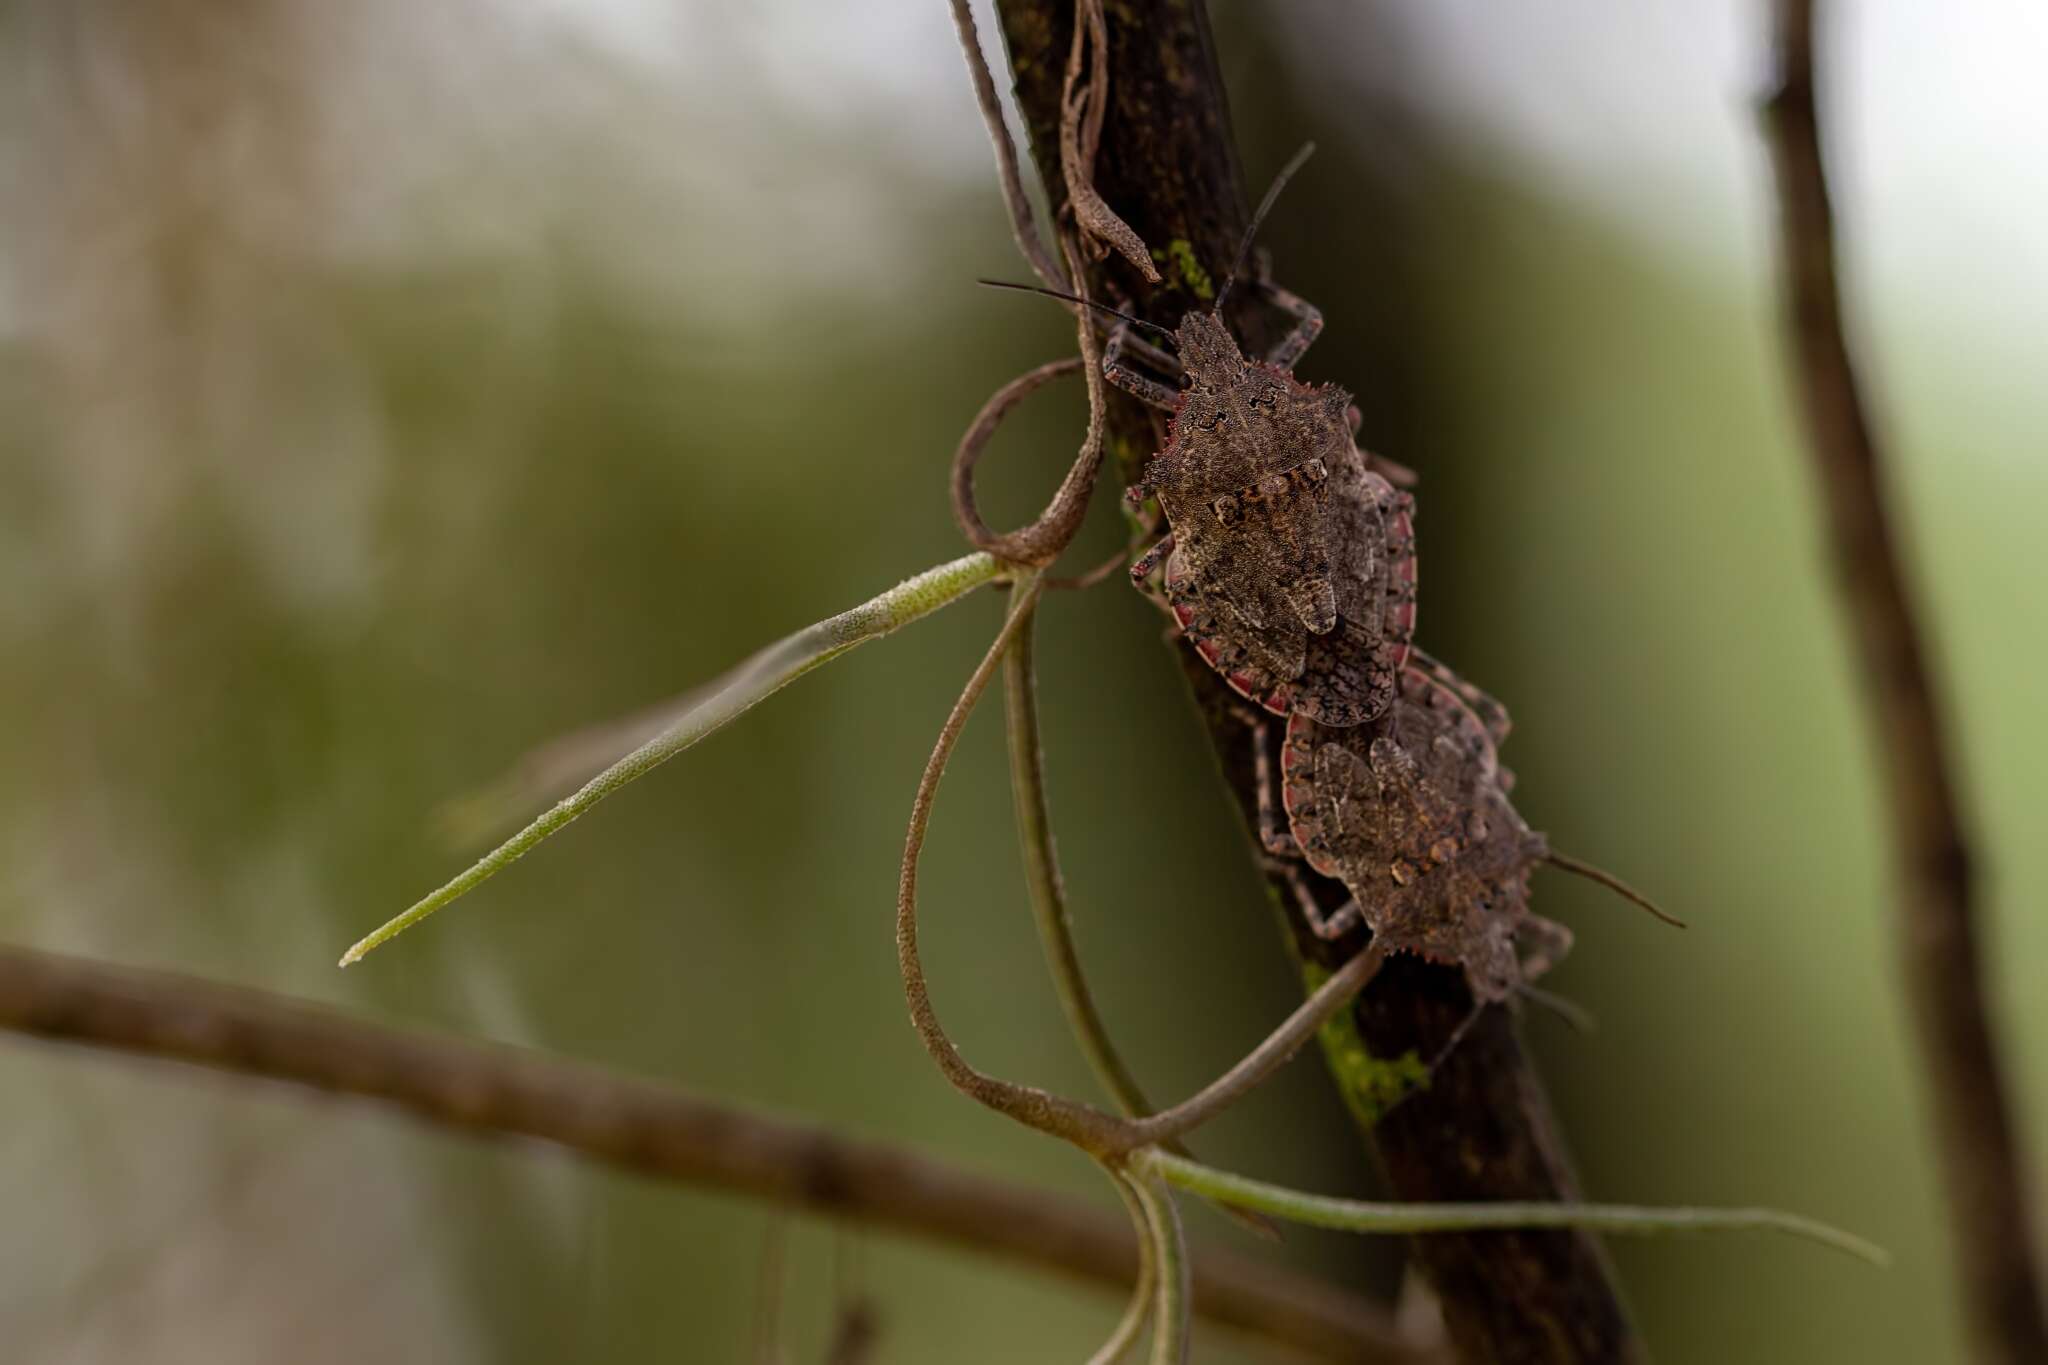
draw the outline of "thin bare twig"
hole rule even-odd
[[[1380,969],[1386,956],[1382,949],[1371,945],[1350,960],[1245,1057],[1222,1076],[1185,1101],[1149,1117],[1131,1120],[1124,1126],[1121,1151],[1130,1151],[1147,1144],[1161,1144],[1192,1130],[1257,1087],[1295,1055],[1323,1024],[1348,1005]]]
[[[915,794],[900,871],[896,923],[899,969],[912,1022],[922,1044],[948,1082],[968,1097],[1027,1126],[1061,1138],[1091,1152],[1106,1150],[1114,1143],[1121,1124],[1115,1116],[1036,1087],[1024,1086],[989,1076],[967,1062],[941,1026],[932,1003],[919,951],[916,900],[919,861],[938,787],[958,737],[1006,651],[1030,617],[1043,580],[1028,572],[1021,574],[1006,621],[959,696],[942,727]]]
[[[1041,237],[1033,208],[1022,183],[1018,159],[1003,116],[1000,100],[980,45],[968,0],[951,0],[954,21],[981,114],[995,153],[999,178],[1017,246],[1027,262],[1046,287],[1066,292],[1071,286]]]
[[[1099,259],[1113,246],[1151,285],[1163,281],[1142,238],[1101,198],[1094,185],[1094,166],[1109,98],[1109,41],[1101,0],[1076,0],[1074,29],[1061,93],[1060,154],[1069,207],[1091,257]],[[1087,83],[1081,84],[1084,45],[1092,50]],[[1069,268],[1076,282],[1084,282],[1080,267],[1070,260]]]
[[[1081,526],[1101,466],[1104,440],[1105,389],[1094,319],[1084,307],[1077,318],[1078,357],[1047,363],[1012,381],[990,399],[962,439],[953,460],[951,490],[955,520],[972,544],[1003,561],[1043,568],[1051,563],[1070,543]],[[1001,535],[990,531],[978,513],[973,496],[973,472],[984,447],[1013,406],[1047,381],[1077,368],[1085,376],[1090,415],[1083,443],[1059,488],[1037,520],[1021,529]],[[1076,249],[1064,238],[1061,247],[1077,279],[1076,298],[1089,298]]]
[[[1129,1186],[1140,1202],[1153,1235],[1153,1256],[1155,1264],[1155,1301],[1152,1313],[1154,1335],[1151,1365],[1185,1365],[1189,1352],[1191,1287],[1185,1238],[1176,1201],[1165,1186],[1148,1173],[1132,1177]]]
[[[950,496],[955,521],[970,542],[1001,558],[1016,558],[1016,540],[1027,537],[1032,528],[1001,535],[990,529],[979,513],[974,490],[975,474],[980,458],[1002,422],[1026,398],[1053,379],[1080,372],[1083,361],[1076,355],[1041,364],[1003,385],[985,403],[958,443],[951,465]]]
[[[1106,581],[1129,564],[1131,555],[1129,551],[1119,550],[1093,567],[1078,575],[1047,578],[1046,584],[1047,590],[1086,590]]]
[[[704,699],[707,690],[701,685],[628,713],[559,734],[521,753],[501,776],[486,786],[467,791],[443,803],[432,816],[436,832],[449,849],[466,850],[507,833],[536,809],[561,798],[620,758],[657,736]]]
[[[1900,930],[1906,981],[1916,1009],[1943,1159],[1966,1318],[1978,1361],[2011,1365],[2048,1360],[2048,1333],[2028,1190],[1985,993],[1974,915],[1974,872],[1929,652],[1920,629],[1882,487],[1881,456],[1847,342],[1841,309],[1832,207],[1821,149],[1816,93],[1813,0],[1780,0],[1776,12],[1778,84],[1767,106],[1768,140],[1779,191],[1781,247],[1797,388],[1826,505],[1841,590],[1866,672],[1869,700],[1888,779],[1891,837],[1901,856]]]
[[[1134,1238],[1121,1221],[1060,1195],[987,1178],[902,1148],[854,1139],[817,1126],[772,1119],[662,1085],[527,1051],[387,1028],[290,999],[170,974],[118,967],[17,948],[0,948],[0,1030],[138,1056],[182,1062],[392,1106],[410,1116],[480,1136],[532,1139],[642,1175],[715,1189],[967,1247],[1105,1285],[1130,1285],[1139,1265]],[[1443,1365],[1441,1355],[1402,1344],[1380,1309],[1354,1295],[1239,1257],[1208,1254],[1195,1259],[1196,1310],[1210,1319],[1331,1359]]]
[[[1111,1040],[1088,985],[1076,945],[1052,828],[1045,783],[1034,654],[1035,606],[1004,658],[1006,726],[1013,798],[1029,900],[1049,970],[1068,1025],[1098,1081],[1126,1118],[1144,1118],[1154,1109]],[[1277,1239],[1278,1229],[1260,1215],[1226,1207],[1224,1212],[1260,1236]],[[1192,1155],[1169,1135],[1157,1139],[1182,1156]],[[1013,607],[1024,590],[1019,585],[1012,590]],[[1121,554],[1109,567],[1124,563]],[[1045,587],[1059,586],[1048,578]]]
[[[1054,842],[1045,787],[1036,695],[1033,614],[1022,623],[1004,661],[1005,701],[1012,791],[1028,891],[1034,918],[1056,992],[1070,1028],[1099,1083],[1126,1116],[1151,1115],[1153,1107],[1111,1041],[1086,980],[1072,935],[1071,920]],[[1024,589],[1013,587],[1013,609]]]
[[[663,729],[565,797],[461,873],[352,945],[339,962],[343,968],[472,891],[609,796],[665,763],[798,678],[862,644],[884,636],[947,605],[1006,574],[1006,567],[993,556],[978,552],[922,572],[854,608],[804,628],[760,650],[693,695],[689,708],[674,716]]]
[[[1126,1312],[1108,1339],[1089,1360],[1088,1365],[1117,1365],[1136,1342],[1151,1318],[1154,1305],[1157,1261],[1155,1241],[1147,1209],[1129,1176],[1120,1171],[1105,1169],[1125,1206],[1139,1240],[1140,1269]]]

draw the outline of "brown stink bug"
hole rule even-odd
[[[1208,310],[1188,312],[1172,331],[1097,303],[1029,286],[1000,286],[1062,297],[1119,319],[1102,357],[1104,378],[1172,414],[1167,441],[1126,496],[1139,504],[1156,495],[1170,532],[1132,565],[1133,580],[1143,590],[1159,574],[1163,601],[1198,654],[1238,692],[1278,716],[1300,712],[1330,726],[1356,726],[1381,713],[1391,701],[1414,629],[1416,572],[1411,499],[1370,466],[1353,441],[1356,412],[1342,388],[1302,384],[1290,371],[1324,325],[1319,310],[1256,272],[1250,283],[1295,322],[1261,362],[1248,361],[1224,324],[1222,311],[1261,221],[1310,148],[1305,148],[1275,181],[1254,217],[1230,274]],[[1171,352],[1138,337],[1147,330],[1173,343]],[[1132,356],[1179,386],[1133,369]]]
[[[1344,883],[1353,900],[1328,914],[1296,883],[1309,928],[1323,937],[1338,938],[1363,924],[1385,952],[1407,952],[1461,968],[1478,1005],[1507,1000],[1562,958],[1572,944],[1570,930],[1529,911],[1529,874],[1542,861],[1589,876],[1668,921],[1661,911],[1609,875],[1557,854],[1512,808],[1495,746],[1509,722],[1501,704],[1418,652],[1416,664],[1403,669],[1396,697],[1385,715],[1370,726],[1335,729],[1298,714],[1289,718],[1280,754],[1278,792],[1287,827],[1283,831],[1271,805],[1273,782],[1263,733],[1258,737],[1263,836],[1270,851],[1299,857],[1317,872]]]
[[[1293,844],[1313,870],[1343,882],[1354,896],[1349,906],[1309,922],[1317,932],[1336,938],[1362,920],[1380,947],[1462,967],[1476,1002],[1502,1001],[1557,961],[1570,948],[1570,931],[1529,911],[1529,873],[1549,852],[1545,839],[1528,828],[1506,798],[1491,737],[1478,717],[1453,691],[1412,668],[1403,670],[1396,698],[1379,724],[1348,729],[1327,728],[1304,716],[1290,717],[1280,757],[1280,792]]]
[[[1414,629],[1415,579],[1411,499],[1370,468],[1354,443],[1350,396],[1334,385],[1303,385],[1290,371],[1323,327],[1316,308],[1257,274],[1252,283],[1296,322],[1262,362],[1248,362],[1223,322],[1222,308],[1257,227],[1307,150],[1281,173],[1255,216],[1236,265],[1210,310],[1187,313],[1173,334],[1174,356],[1137,339],[1128,321],[1113,330],[1104,354],[1104,377],[1173,415],[1167,441],[1127,496],[1137,503],[1156,495],[1171,531],[1132,566],[1140,587],[1161,570],[1166,604],[1195,649],[1235,690],[1275,714],[1303,714],[1330,726],[1357,726],[1386,710]],[[1179,388],[1141,373],[1125,362],[1134,353],[1163,373],[1178,372]]]
[[[1302,713],[1331,726],[1362,724],[1385,710],[1408,652],[1414,625],[1416,573],[1409,499],[1367,468],[1356,452],[1347,448],[1332,461],[1314,456],[1295,470],[1263,477],[1266,488],[1215,495],[1204,510],[1185,509],[1178,527],[1133,566],[1133,577],[1142,587],[1161,564],[1164,603],[1196,652],[1239,693],[1277,715]],[[1298,515],[1310,523],[1300,539],[1335,550],[1307,567],[1275,561],[1269,549],[1292,539],[1240,525],[1247,509],[1272,509],[1270,521]],[[1319,605],[1327,597],[1334,607],[1330,627],[1317,632],[1299,604]],[[1271,486],[1285,480],[1311,483],[1307,498]],[[1171,507],[1176,497],[1160,479],[1161,505]],[[1185,498],[1190,487],[1183,481],[1174,492]],[[1200,521],[1214,511],[1214,528]]]

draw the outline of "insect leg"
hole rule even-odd
[[[1110,333],[1103,354],[1103,374],[1105,379],[1155,407],[1171,410],[1178,406],[1181,395],[1173,386],[1143,374],[1123,362],[1126,351],[1136,352],[1144,344],[1135,338],[1129,323],[1120,323]],[[1145,347],[1159,355],[1155,348]]]
[[[1360,922],[1362,912],[1354,896],[1333,911],[1326,911],[1315,898],[1298,863],[1290,859],[1271,857],[1263,861],[1267,871],[1284,877],[1308,926],[1317,937],[1328,940],[1340,939]]]
[[[1143,591],[1151,591],[1149,580],[1158,572],[1165,558],[1172,552],[1175,542],[1174,534],[1169,533],[1144,552],[1131,566],[1130,573],[1133,583]]]
[[[1478,1021],[1490,1003],[1484,999],[1475,1002],[1474,1007],[1454,1029],[1450,1036],[1429,1063],[1429,1070],[1432,1074],[1451,1054]]]
[[[1354,446],[1367,468],[1379,474],[1398,489],[1411,489],[1419,483],[1419,475],[1412,469],[1383,455],[1357,447],[1356,439],[1361,429],[1363,420],[1362,410],[1355,402],[1347,406],[1346,421]]]
[[[1275,306],[1296,318],[1294,326],[1266,355],[1266,362],[1281,369],[1292,369],[1323,329],[1324,321],[1320,310],[1314,305],[1267,279],[1262,275],[1253,281],[1254,286]]]
[[[1276,772],[1271,753],[1270,725],[1264,715],[1243,711],[1241,717],[1249,730],[1254,755],[1256,791],[1261,842],[1268,853],[1284,858],[1301,858],[1301,849],[1291,832],[1283,806],[1277,796]]]
[[[1534,981],[1558,963],[1569,951],[1574,940],[1571,930],[1558,922],[1531,915],[1517,927],[1517,936],[1530,942],[1529,952],[1520,959],[1524,983]]]
[[[1125,333],[1119,350],[1134,357],[1159,375],[1176,382],[1181,378],[1184,372],[1180,362],[1173,353],[1149,341],[1126,323],[1112,330],[1112,339],[1117,329]]]
[[[1449,667],[1417,647],[1410,645],[1408,665],[1435,685],[1449,693],[1480,721],[1492,743],[1497,747],[1505,740],[1511,729],[1511,719],[1502,703],[1455,673]]]

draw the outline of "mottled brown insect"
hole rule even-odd
[[[1334,385],[1307,386],[1289,368],[1322,328],[1313,305],[1262,281],[1258,286],[1298,320],[1264,363],[1248,362],[1215,312],[1189,313],[1174,334],[1185,387],[1177,390],[1128,368],[1122,356],[1135,345],[1126,326],[1111,334],[1104,374],[1123,387],[1174,412],[1167,442],[1127,497],[1156,496],[1172,531],[1132,566],[1141,588],[1163,566],[1163,597],[1192,645],[1238,692],[1278,715],[1299,713],[1333,726],[1357,726],[1386,710],[1414,629],[1416,580],[1411,499],[1370,468],[1352,440],[1350,396]]]
[[[1144,591],[1159,574],[1161,598],[1196,651],[1241,694],[1279,716],[1300,712],[1331,726],[1355,726],[1381,713],[1390,700],[1413,633],[1416,583],[1411,500],[1372,468],[1354,445],[1357,412],[1342,388],[1304,385],[1290,371],[1324,326],[1317,308],[1271,282],[1262,262],[1250,284],[1295,322],[1260,363],[1249,362],[1223,322],[1224,308],[1262,218],[1312,148],[1304,148],[1270,188],[1210,309],[1188,312],[1173,330],[1061,291],[984,280],[985,285],[1044,294],[1120,319],[1104,347],[1103,377],[1173,415],[1166,441],[1126,496],[1140,506],[1156,495],[1170,531],[1132,566],[1133,581]],[[1172,342],[1172,352],[1137,337],[1139,329]],[[1132,366],[1141,357],[1150,375]]]
[[[1296,713],[1287,722],[1276,782],[1267,747],[1268,722],[1254,716],[1262,836],[1267,848],[1342,883],[1352,898],[1332,913],[1324,911],[1300,878],[1299,863],[1283,862],[1310,930],[1332,940],[1365,926],[1377,947],[1461,967],[1478,1006],[1506,1000],[1555,965],[1571,948],[1570,930],[1529,910],[1530,877],[1542,862],[1598,882],[1668,923],[1679,923],[1608,873],[1559,854],[1521,819],[1507,797],[1513,777],[1498,761],[1497,746],[1511,724],[1504,706],[1417,650],[1385,715],[1371,725],[1336,729]]]
[[[1529,829],[1508,801],[1489,728],[1455,690],[1417,668],[1407,668],[1387,715],[1375,725],[1338,730],[1298,715],[1289,719],[1280,759],[1280,794],[1289,829],[1283,836],[1268,819],[1268,847],[1300,855],[1315,871],[1343,882],[1354,899],[1333,914],[1313,913],[1308,922],[1319,934],[1337,938],[1362,922],[1380,947],[1462,967],[1477,1003],[1503,1001],[1558,961],[1572,944],[1570,930],[1529,911],[1529,875],[1551,852],[1543,836]]]

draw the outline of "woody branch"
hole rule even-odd
[[[1919,1028],[1947,1188],[1966,1316],[1978,1361],[2003,1365],[2048,1360],[2048,1329],[2022,1163],[1985,992],[1976,918],[1976,882],[1958,784],[1926,637],[1918,622],[1882,480],[1883,458],[1843,325],[1832,203],[1822,155],[1817,97],[1814,0],[1780,0],[1776,10],[1778,82],[1764,112],[1780,207],[1780,245],[1792,371],[1823,500],[1845,613],[1866,674],[1866,690],[1884,767],[1891,841],[1900,853],[1899,932],[1905,978]]]
[[[383,1027],[278,996],[165,973],[124,968],[24,949],[0,948],[0,1030],[375,1101],[427,1122],[487,1137],[529,1139],[649,1177],[713,1188],[990,1253],[1107,1287],[1131,1284],[1139,1269],[1135,1238],[1117,1218],[1058,1195],[977,1175],[903,1148],[853,1139],[818,1126],[773,1119],[654,1083],[522,1050]],[[1324,1359],[1443,1365],[1438,1356],[1401,1342],[1383,1312],[1363,1298],[1244,1258],[1206,1253],[1193,1258],[1193,1304],[1198,1315]]]
[[[1147,243],[1184,243],[1197,260],[1226,265],[1246,224],[1245,194],[1206,12],[1200,3],[1117,5],[1108,17],[1109,93],[1093,169],[1093,189]],[[1541,1088],[1502,1011],[1492,1009],[1439,1070],[1431,1086],[1372,1129],[1370,1138],[1399,1198],[1418,1201],[1547,1200],[1577,1197]],[[1562,1362],[1634,1360],[1638,1350],[1595,1241],[1563,1230],[1420,1238],[1416,1251],[1440,1295],[1454,1342],[1471,1358]],[[1019,105],[1043,183],[1063,186],[1061,76],[1072,43],[1072,0],[997,0]],[[1361,1032],[1377,1054],[1434,1056],[1470,1009],[1458,974],[1405,961],[1390,963],[1356,1011]],[[1198,662],[1186,667],[1219,758],[1254,830],[1256,802],[1246,737],[1217,679]],[[1149,321],[1176,324],[1187,295],[1163,293],[1114,253],[1086,272],[1094,295],[1127,301]],[[1114,392],[1109,399],[1109,436],[1128,480],[1158,439],[1144,407]],[[1230,320],[1250,350],[1266,348],[1270,323],[1239,300]],[[1334,948],[1296,926],[1302,954],[1334,971]]]

